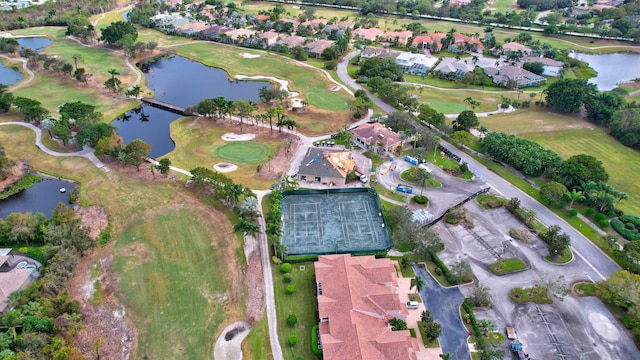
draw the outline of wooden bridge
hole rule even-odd
[[[151,98],[141,98],[141,101],[150,105],[154,107],[181,115],[184,115],[185,108],[174,105],[167,103]]]

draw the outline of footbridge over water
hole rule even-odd
[[[151,98],[144,98],[144,97],[140,99],[144,103],[146,103],[154,107],[159,108],[163,110],[175,113],[180,115],[184,115],[185,108],[167,103]]]

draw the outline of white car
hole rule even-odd
[[[407,308],[410,309],[417,309],[419,305],[419,303],[415,301],[408,301],[406,304]]]

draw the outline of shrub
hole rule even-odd
[[[594,217],[594,220],[599,223],[600,222],[603,220],[606,220],[606,218],[605,214],[601,213],[597,213]]]
[[[607,217],[611,218],[617,216],[615,212],[616,211],[611,210],[607,212],[606,215]]]
[[[591,208],[590,208],[585,211],[586,216],[590,217],[594,216],[595,212],[595,210]]]
[[[293,280],[291,275],[287,273],[288,274],[284,274],[283,278],[283,282],[286,283],[291,283],[292,281]]]
[[[616,219],[613,219],[610,224],[618,233],[626,239],[631,241],[640,240],[640,217],[629,215],[623,215]]]
[[[598,221],[597,225],[601,228],[603,229],[607,229],[610,225],[609,221],[606,219],[602,219],[604,220]]]
[[[298,320],[296,315],[295,314],[291,314],[287,317],[286,321],[288,325],[292,327],[295,326]]]
[[[512,227],[509,232],[510,236],[515,239],[525,243],[529,243],[531,240],[531,235],[529,230],[523,229],[515,227]]]
[[[292,284],[288,284],[290,285],[287,285],[285,289],[286,293],[290,295],[294,293],[295,291],[295,286]]]
[[[295,346],[297,344],[298,340],[298,339],[297,335],[291,335],[288,339],[288,344],[291,346]]]
[[[623,225],[625,226],[624,227],[627,229],[631,230],[635,229],[635,225],[634,225],[631,223],[627,223]]]
[[[578,211],[575,209],[573,209],[569,211],[570,218],[571,217],[576,217],[578,215]]]
[[[283,273],[287,273],[291,271],[292,267],[293,266],[289,263],[283,263],[280,267],[281,272]]]
[[[274,264],[280,264],[282,263],[281,259],[276,256],[272,256],[272,258],[271,258]]]
[[[322,350],[317,346],[319,345],[318,336],[319,327],[320,326],[316,325],[312,328],[311,333],[311,339],[312,351],[314,354],[319,356],[322,355]]]
[[[428,202],[428,197],[426,196],[417,195],[413,197],[413,199],[416,203],[421,204],[427,204]]]

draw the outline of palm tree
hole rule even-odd
[[[616,209],[618,206],[620,201],[625,200],[629,198],[629,196],[627,193],[620,191],[616,191],[614,195],[618,200],[616,203]]]
[[[444,353],[439,355],[443,360],[450,360],[452,355],[449,353]]]
[[[572,207],[574,201],[578,201],[578,202],[582,201],[586,198],[585,197],[581,192],[576,190],[577,189],[573,189],[571,192],[567,191],[564,195],[566,199],[570,200],[569,209],[571,211]]]
[[[435,136],[434,139],[434,162],[435,160],[436,154],[439,144],[440,146],[441,137],[439,136]]]
[[[421,291],[426,284],[425,280],[421,277],[417,275],[416,274],[415,278],[411,279],[411,284],[410,289],[414,288],[415,286],[416,290],[416,295]]]
[[[426,181],[430,179],[431,177],[431,175],[424,169],[417,169],[419,170],[418,177],[418,182],[421,188],[420,195],[421,196],[423,195],[423,191],[426,184]]]
[[[479,57],[475,55],[472,57],[472,61],[474,65],[475,66],[479,60]]]
[[[114,79],[115,77],[115,75],[120,75],[120,74],[117,70],[112,68],[113,69],[109,69],[108,72],[111,76],[111,79]]]

